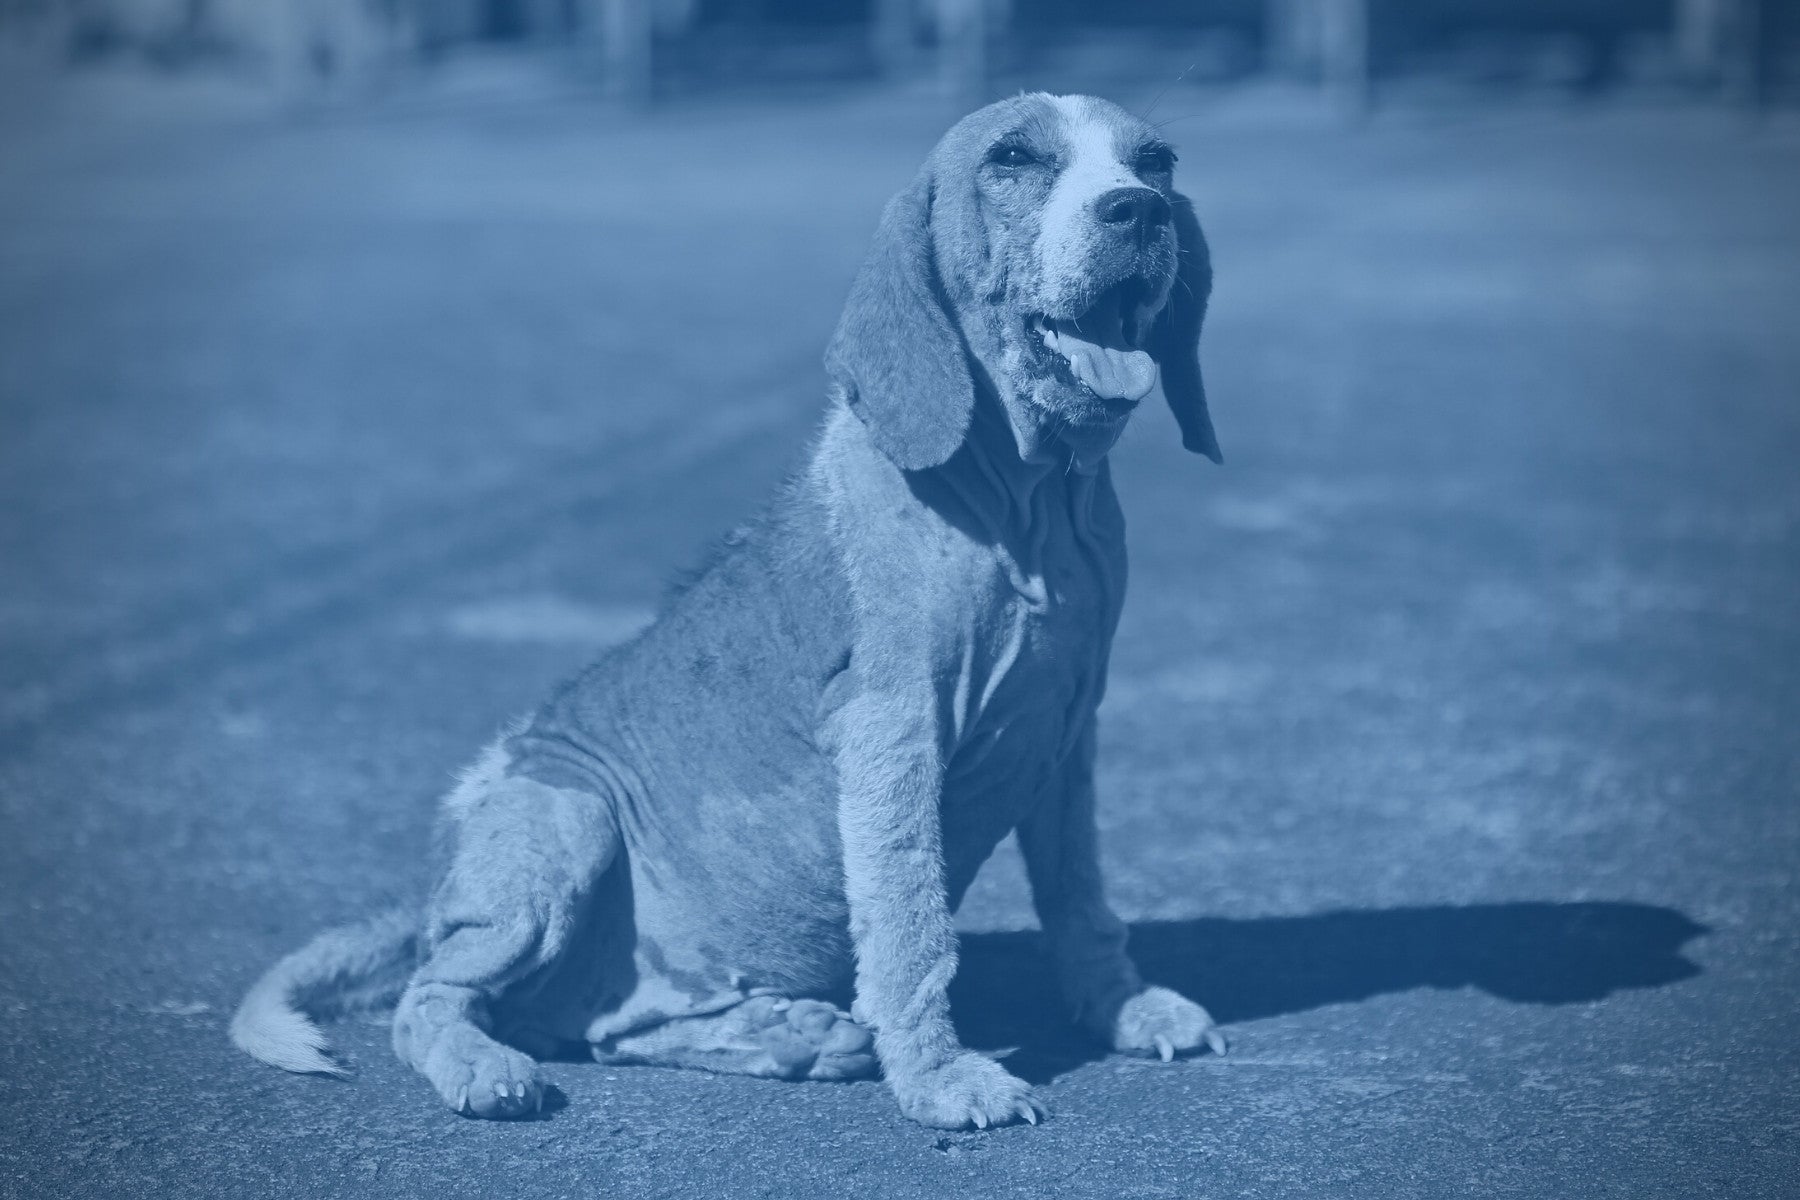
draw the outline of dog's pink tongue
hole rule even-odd
[[[1157,380],[1157,363],[1147,352],[1100,345],[1064,334],[1064,343],[1073,343],[1067,354],[1074,376],[1099,397],[1137,402],[1151,391]]]

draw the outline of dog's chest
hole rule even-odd
[[[1057,494],[1042,504],[1032,524],[970,554],[962,579],[973,602],[947,705],[952,725],[951,775],[990,785],[997,776],[1024,783],[1064,760],[1090,716],[1104,679],[1107,655],[1123,592],[1123,547],[1094,526],[1083,509],[1072,511],[1068,498]]]

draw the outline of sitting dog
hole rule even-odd
[[[276,965],[248,994],[231,1027],[236,1045],[290,1071],[339,1072],[313,1019],[341,1007],[345,993],[413,965],[393,1018],[393,1045],[455,1111],[482,1117],[523,1116],[542,1105],[537,1058],[578,1048],[599,1058],[787,1078],[848,1079],[882,1072],[906,1115],[944,1129],[1038,1120],[1044,1111],[1025,1083],[957,1040],[946,999],[958,956],[951,915],[982,861],[1014,829],[1069,1014],[1117,1051],[1162,1057],[1225,1045],[1201,1006],[1142,980],[1126,953],[1126,931],[1103,897],[1094,812],[1095,717],[1126,580],[1123,525],[1105,458],[1134,408],[1160,381],[1188,448],[1218,460],[1196,355],[1211,266],[1191,204],[1172,188],[1173,153],[1148,124],[1100,99],[1029,94],[978,110],[948,132],[913,183],[890,202],[827,353],[832,400],[808,462],[639,638],[610,652],[489,749],[444,802],[451,859],[422,916],[400,912],[325,934]]]

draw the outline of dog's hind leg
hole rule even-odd
[[[593,1048],[599,1061],[694,1068],[725,1074],[740,1074],[787,1079],[846,1080],[875,1076],[878,1066],[871,1033],[845,1013],[824,1001],[757,995],[716,1013],[672,1019],[643,1031],[608,1039]]]
[[[427,956],[414,974],[396,1010],[392,1035],[398,1056],[425,1076],[452,1109],[478,1117],[503,1118],[527,1115],[541,1107],[542,1089],[532,1058],[492,1037],[492,1007],[509,988],[553,965],[563,953],[597,885],[618,851],[618,837],[608,801],[596,794],[547,786],[528,779],[502,777],[460,790],[451,807],[456,843],[452,862],[427,911]]]

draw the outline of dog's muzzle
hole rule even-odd
[[[1133,277],[1107,288],[1080,317],[1065,320],[1034,313],[1027,324],[1046,348],[1064,360],[1075,379],[1100,399],[1134,404],[1150,392],[1157,382],[1158,367],[1152,356],[1140,347],[1153,315],[1146,309],[1154,294],[1146,281]]]

